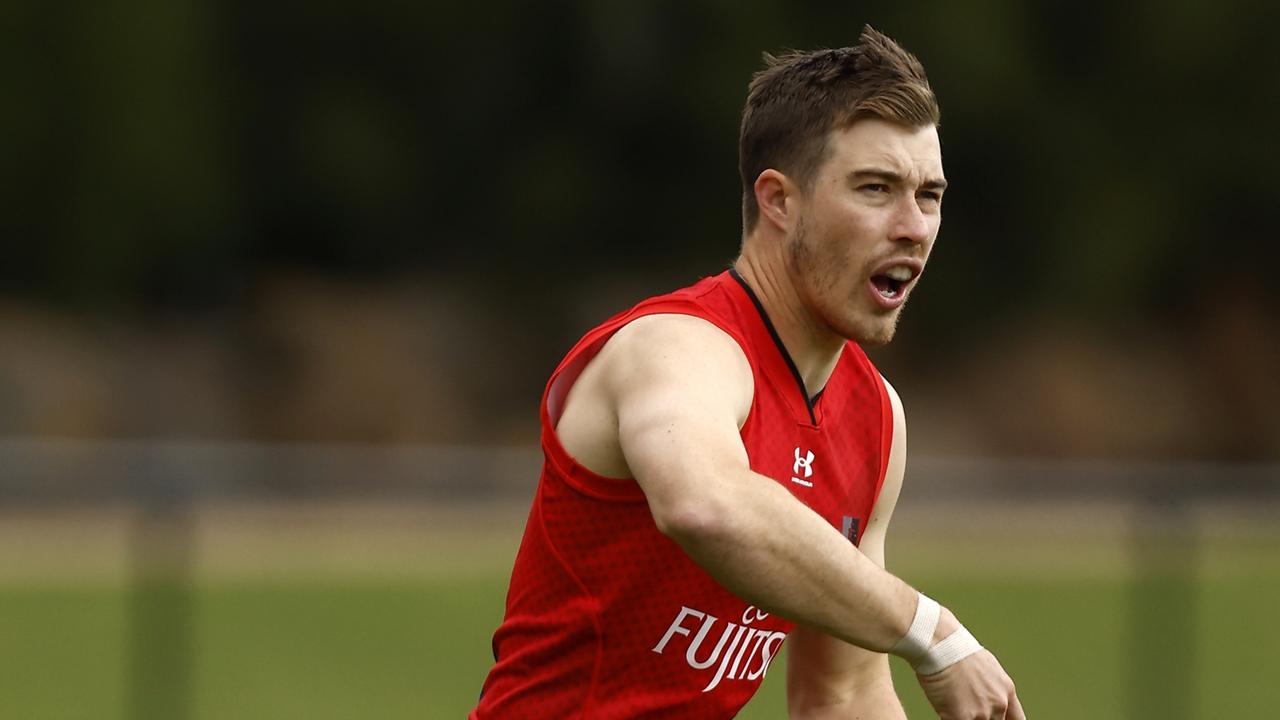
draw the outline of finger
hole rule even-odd
[[[1008,711],[1006,715],[1006,720],[1026,720],[1026,715],[1015,692],[1010,697]]]

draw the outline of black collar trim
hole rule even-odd
[[[801,374],[784,344],[755,292],[734,267],[730,266],[728,270],[731,276],[744,290],[758,312],[766,328],[790,370],[801,394],[805,401],[811,423],[816,426],[815,404],[823,391],[811,398],[808,393]]]

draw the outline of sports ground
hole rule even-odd
[[[522,506],[307,505],[216,506],[193,512],[180,537],[187,562],[139,591],[139,546],[158,539],[138,534],[137,516],[127,509],[7,511],[0,520],[0,698],[4,717],[45,719],[158,717],[229,718],[460,718],[472,704],[489,663],[489,636],[500,618],[507,575],[523,521]],[[983,521],[958,522],[907,510],[889,547],[891,568],[950,606],[1000,658],[1017,682],[1030,718],[1270,718],[1280,703],[1275,657],[1280,635],[1273,613],[1280,602],[1280,532],[1255,515],[1205,509],[1186,536],[1136,554],[1124,514],[1112,508],[1082,507],[1030,512],[999,527]],[[740,718],[785,718],[781,663]],[[911,717],[932,717],[904,667],[895,665],[896,681]],[[186,578],[177,590],[165,582]]]

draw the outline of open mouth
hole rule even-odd
[[[898,297],[901,292],[905,282],[897,280],[887,275],[878,275],[871,278],[872,283],[880,294],[886,298],[891,299]]]
[[[886,269],[883,273],[872,275],[871,282],[878,293],[886,299],[896,299],[901,296],[905,288],[916,275],[916,271],[905,265],[896,265]]]

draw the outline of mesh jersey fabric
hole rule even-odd
[[[892,434],[892,412],[882,379],[858,345],[849,342],[816,403],[806,398],[799,376],[750,287],[731,270],[688,287],[644,301],[588,332],[563,359],[548,382],[541,406],[543,469],[511,577],[504,620],[493,636],[494,663],[470,720],[569,718],[625,720],[669,718],[685,720],[731,718],[752,697],[794,623],[759,610],[726,590],[657,529],[637,483],[601,477],[577,463],[560,444],[554,429],[570,386],[614,332],[638,317],[661,313],[688,314],[706,319],[738,341],[752,368],[756,391],[740,434],[753,470],[776,481],[856,544],[883,483]]]

